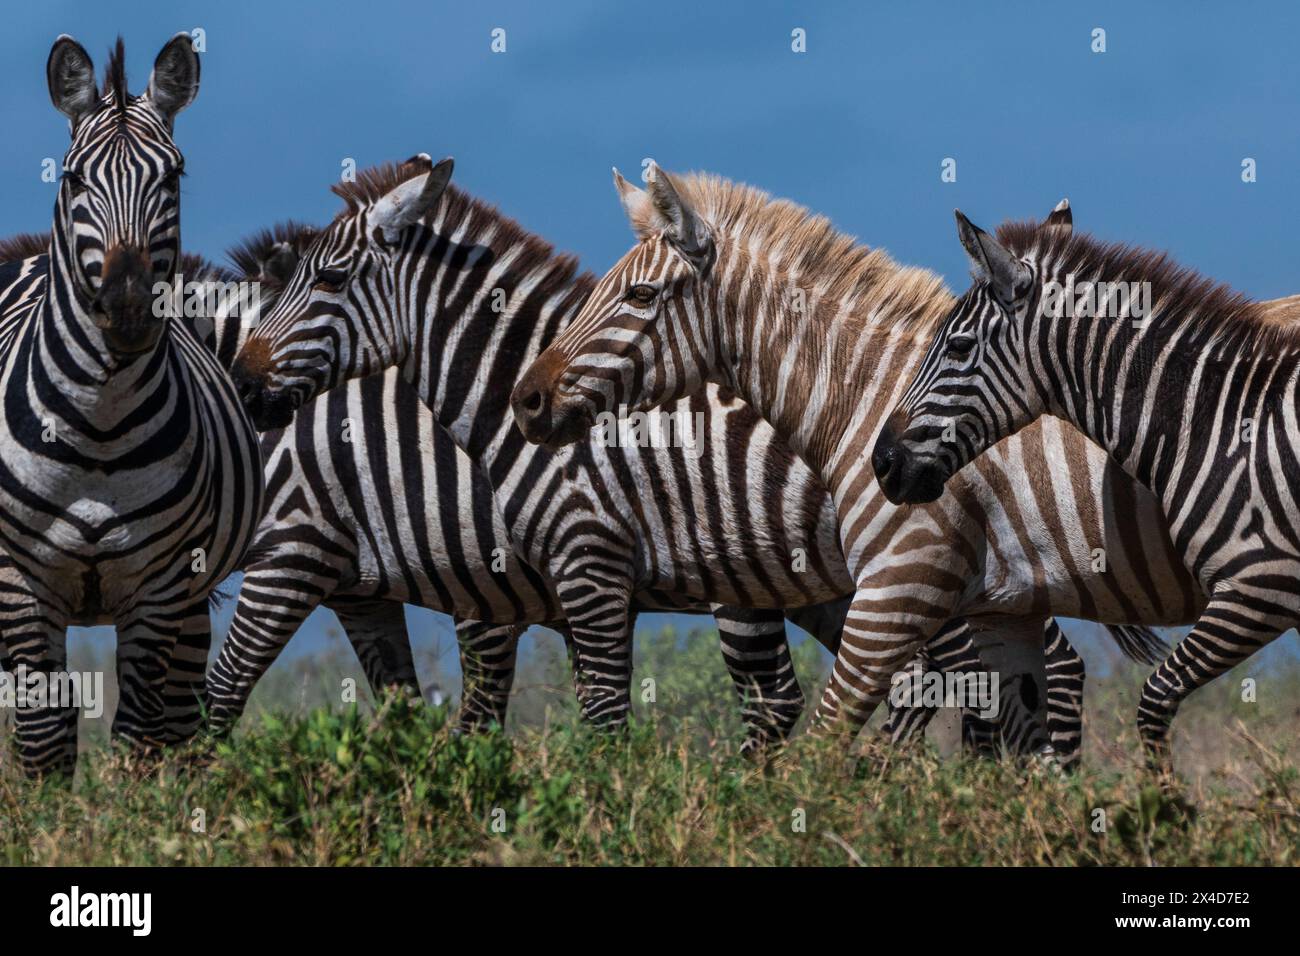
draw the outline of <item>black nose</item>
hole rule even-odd
[[[230,369],[231,378],[241,399],[247,401],[254,391],[260,391],[260,387],[246,367],[237,359]]]
[[[151,261],[141,248],[131,245],[116,245],[106,252],[102,267],[100,287],[95,301],[113,323],[138,322],[147,318],[153,306]]]
[[[521,397],[520,401],[520,405],[524,410],[530,414],[534,414],[542,410],[544,403],[544,398],[541,390],[534,390]]]
[[[547,438],[550,427],[549,393],[541,387],[533,386],[525,381],[521,381],[511,398],[511,405],[518,426],[526,438],[533,442],[543,441]]]
[[[898,457],[897,450],[896,437],[890,425],[886,423],[879,435],[873,449],[871,458],[873,470],[878,480],[883,483],[891,471]]]
[[[237,395],[256,427],[261,428],[265,413],[262,384],[258,377],[251,373],[238,358],[229,370]]]

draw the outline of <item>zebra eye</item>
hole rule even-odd
[[[976,343],[975,337],[963,334],[953,336],[948,340],[946,352],[949,357],[956,358],[962,358],[970,354],[975,347]]]
[[[65,170],[63,174],[63,178],[74,195],[80,194],[86,191],[87,187],[85,180],[78,174],[69,170]]]
[[[638,284],[631,287],[628,292],[627,298],[635,304],[643,306],[647,305],[654,300],[659,291],[652,286],[644,284]]]
[[[346,284],[348,277],[345,271],[334,269],[326,269],[318,272],[315,277],[314,286],[317,290],[329,293],[339,293]]]

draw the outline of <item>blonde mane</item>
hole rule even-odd
[[[851,320],[887,324],[889,332],[904,329],[914,336],[928,337],[951,308],[955,300],[940,276],[926,269],[899,265],[883,249],[874,249],[835,228],[829,219],[787,199],[776,199],[759,189],[709,173],[693,172],[669,177],[683,199],[722,236],[742,248],[762,249],[768,268],[797,277],[796,281],[816,287],[818,300],[840,303],[863,303],[849,313]]]

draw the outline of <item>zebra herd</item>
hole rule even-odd
[[[1079,761],[1084,668],[1053,616],[1101,621],[1129,657],[1155,665],[1167,651],[1149,627],[1205,619],[1148,680],[1140,721],[1150,746],[1185,692],[1244,657],[1255,615],[1286,627],[1279,550],[1294,540],[1285,482],[1254,483],[1272,465],[1287,468],[1295,418],[1268,418],[1258,460],[1221,438],[1225,472],[1182,473],[1187,438],[1173,415],[1149,449],[1153,403],[1136,394],[1096,414],[1097,395],[1132,347],[1149,369],[1166,357],[1102,326],[1106,364],[1068,334],[1031,327],[1036,280],[1064,268],[1118,268],[1119,252],[1074,233],[1068,205],[1001,246],[966,223],[962,236],[983,278],[959,301],[929,272],[899,266],[795,205],[711,175],[671,176],[651,165],[643,190],[614,175],[637,245],[601,280],[450,181],[453,163],[422,154],[332,186],[344,207],[325,228],[280,223],[233,247],[230,270],[181,253],[179,183],[185,163],[172,138],[173,119],[197,94],[200,64],[186,33],[161,51],[144,94],[128,94],[120,39],[99,87],[85,49],[61,36],[48,58],[49,94],[72,128],[51,234],[0,243],[0,497],[3,667],[55,673],[65,667],[64,630],[74,624],[115,623],[121,698],[113,733],[146,750],[233,728],[258,680],[315,607],[336,612],[372,687],[419,693],[402,604],[426,606],[454,617],[465,679],[459,722],[465,731],[504,721],[520,634],[532,623],[554,626],[569,642],[582,717],[618,727],[631,711],[631,630],[639,611],[713,612],[746,727],[745,751],[760,752],[790,735],[805,705],[786,642],[786,619],[806,628],[837,657],[812,728],[856,732],[905,673],[992,671],[1001,677],[997,721],[964,715],[970,745]],[[1164,333],[1161,349],[1190,340],[1220,350],[1266,340],[1274,361],[1287,354],[1285,333],[1251,335],[1199,318],[1202,308],[1249,316],[1252,306],[1148,256],[1122,265],[1162,270],[1156,305],[1193,314],[1190,334]],[[178,274],[210,282],[255,281],[263,293],[254,312],[156,318],[154,285]],[[19,754],[30,772],[69,771],[76,759],[75,709],[32,705],[15,711]],[[1239,376],[1171,374],[1164,388],[1220,417],[1292,384],[1252,365]],[[662,407],[700,424],[692,446],[612,441],[592,427],[603,413]],[[244,573],[230,634],[210,668],[208,594],[234,569]],[[885,732],[896,742],[920,731],[934,710],[891,702]],[[1270,544],[1247,565],[1239,543],[1251,534]],[[1094,364],[1025,348],[1032,336]],[[1196,501],[1201,481],[1232,500]],[[1088,389],[1060,397],[1063,381]]]

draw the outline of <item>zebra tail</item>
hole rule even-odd
[[[1152,665],[1159,663],[1168,655],[1169,647],[1154,629],[1140,625],[1105,625],[1112,638],[1126,657],[1138,663]]]

